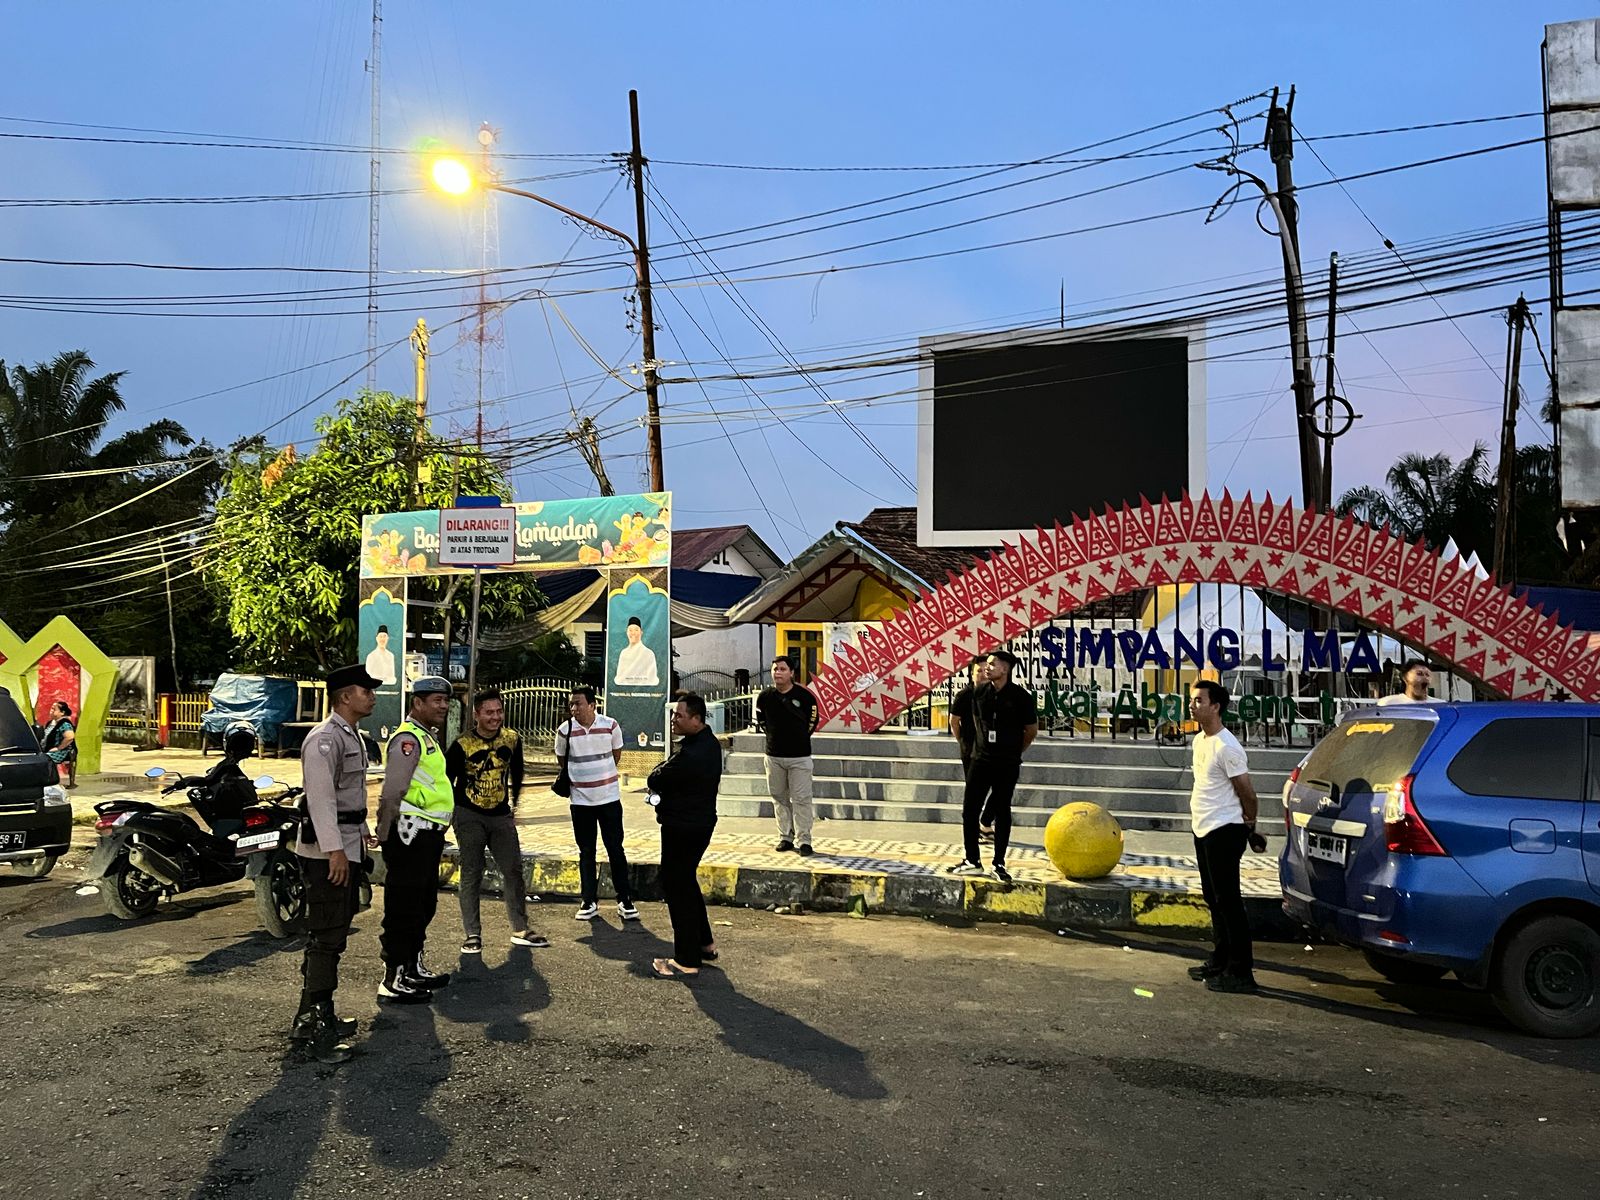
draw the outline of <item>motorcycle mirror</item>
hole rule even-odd
[[[153,767],[144,772],[145,778],[155,779],[160,778],[166,774],[166,769],[159,767]]]
[[[276,783],[275,779],[269,775],[261,775],[253,780],[253,784],[258,790],[273,787]]]

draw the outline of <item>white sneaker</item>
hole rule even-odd
[[[979,865],[968,861],[964,861],[957,865],[949,868],[949,874],[957,876],[981,876],[985,874],[984,869]]]
[[[598,916],[599,909],[597,903],[591,902],[581,904],[575,914],[574,919],[581,921],[591,920]]]
[[[635,905],[630,901],[618,901],[618,912],[622,919],[627,920],[639,920],[640,916],[639,912]]]

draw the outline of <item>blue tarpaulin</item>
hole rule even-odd
[[[217,680],[211,692],[211,709],[202,714],[202,728],[205,734],[221,734],[234,721],[249,721],[254,727],[262,743],[277,743],[280,725],[294,720],[298,705],[298,686],[295,681],[281,678],[223,673]]]

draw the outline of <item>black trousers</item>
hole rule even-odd
[[[385,872],[384,907],[380,944],[383,960],[391,966],[412,964],[423,949],[427,929],[436,911],[439,882],[439,868],[445,837],[444,825],[418,832],[409,845],[402,842],[397,829],[393,829],[383,844]]]
[[[605,847],[611,870],[612,883],[619,902],[629,902],[632,897],[630,867],[623,847],[623,808],[621,800],[603,805],[571,805],[571,816],[575,839],[579,852],[580,880],[583,903],[596,903],[598,898],[598,878],[596,848],[597,831]]]
[[[659,884],[668,908],[674,936],[674,959],[684,967],[696,968],[702,965],[702,949],[714,941],[696,871],[711,839],[713,829],[709,827],[662,825]]]
[[[329,865],[327,860],[301,857],[300,862],[306,887],[307,911],[306,922],[307,938],[302,963],[303,1001],[312,1003],[332,998],[338,982],[338,964],[347,944],[350,927],[358,907],[357,875],[360,863],[351,863],[348,883],[341,887],[329,883]]]
[[[980,863],[979,825],[986,820],[995,827],[994,863],[1003,864],[1008,846],[1012,823],[1012,800],[1020,772],[1021,760],[1009,762],[979,757],[972,760],[964,793],[963,820],[966,861],[976,864]]]
[[[1238,978],[1253,978],[1253,949],[1251,932],[1241,890],[1240,863],[1247,844],[1249,829],[1243,824],[1229,824],[1194,840],[1204,899],[1211,913],[1215,945],[1209,963]]]

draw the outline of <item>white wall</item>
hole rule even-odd
[[[760,573],[750,563],[735,547],[730,545],[697,569],[710,573],[719,573],[755,577],[759,577]]]
[[[763,676],[765,661],[774,654],[775,635],[770,628],[754,625],[743,625],[722,629],[708,630],[674,640],[674,668],[682,679],[706,672],[718,672],[731,677],[740,669],[749,671],[753,681],[759,681]]]

